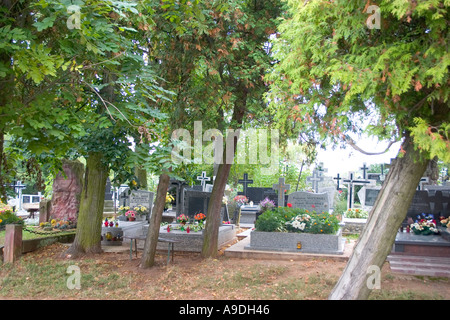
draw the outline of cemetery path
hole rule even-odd
[[[230,258],[222,255],[215,259],[202,259],[198,253],[176,253],[174,261],[166,265],[167,253],[158,253],[155,267],[148,269],[139,269],[141,252],[130,260],[129,251],[107,252],[74,260],[61,259],[60,255],[68,246],[61,244],[54,244],[27,254],[14,266],[0,266],[0,299],[145,299],[172,300],[177,299],[200,300],[220,299],[224,300],[257,299],[291,299],[295,300],[314,299],[326,299],[345,267],[346,262],[323,259],[313,259],[305,261],[292,261],[258,260]],[[381,290],[376,290],[371,294],[370,299],[450,299],[450,278],[418,277],[391,273],[387,262],[382,269]],[[76,264],[80,268],[81,290],[69,290],[66,285],[69,276],[66,271],[68,266]]]

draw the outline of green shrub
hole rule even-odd
[[[283,207],[279,207],[272,210],[267,211],[260,215],[255,223],[255,228],[257,231],[276,232],[300,232],[320,234],[334,234],[339,228],[339,221],[336,216],[325,212],[319,214],[303,209]]]

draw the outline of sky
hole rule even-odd
[[[356,150],[349,145],[344,149],[337,148],[336,150],[326,149],[328,150],[319,150],[317,159],[317,163],[322,162],[325,169],[329,171],[324,175],[336,177],[339,172],[340,177],[347,178],[350,171],[357,173],[356,177],[361,176],[363,172],[359,170],[365,162],[368,168],[372,164],[379,164],[381,163],[390,164],[392,158],[396,157],[400,148],[401,142],[397,142],[390,147],[389,151],[381,155],[366,155]],[[380,142],[375,138],[364,138],[356,142],[357,146],[367,152],[381,152],[385,150],[388,145],[388,141]]]

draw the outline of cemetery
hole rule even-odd
[[[448,39],[448,1],[422,2],[392,0],[379,3],[311,0],[300,4],[295,1],[98,1],[69,3],[29,0],[4,2],[0,9],[5,17],[0,25],[0,226],[0,298],[34,299],[216,299],[220,300],[303,299],[356,300],[391,298],[450,298],[450,159],[448,87],[448,52],[442,39]]]

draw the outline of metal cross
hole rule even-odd
[[[202,191],[205,191],[206,181],[210,181],[210,177],[208,177],[206,176],[206,172],[204,171],[202,171],[202,175],[201,176],[197,176],[197,180],[201,181],[202,189]]]
[[[249,180],[248,178],[248,174],[246,173],[244,173],[244,175],[243,179],[238,180],[238,183],[243,184],[243,193],[246,197],[247,195],[247,188],[248,184],[252,184],[253,182],[253,180]]]
[[[285,184],[285,178],[281,177],[279,179],[279,183],[277,184],[273,184],[273,189],[277,191],[278,191],[278,206],[284,207],[285,197],[285,192],[289,190],[290,189],[290,185],[289,184]]]
[[[337,177],[332,178],[335,180],[337,180],[337,189],[339,192],[340,188],[340,180],[342,180],[342,178],[341,178],[339,173],[338,172]]]
[[[351,209],[353,207],[354,197],[353,186],[356,185],[362,185],[369,184],[372,182],[367,180],[362,180],[354,179],[354,174],[355,173],[351,172],[349,174],[349,179],[346,179],[342,181],[347,184],[348,184],[348,198],[347,209]]]
[[[369,168],[366,166],[366,163],[363,163],[363,167],[359,168],[363,171],[363,179],[367,179],[367,172]]]

